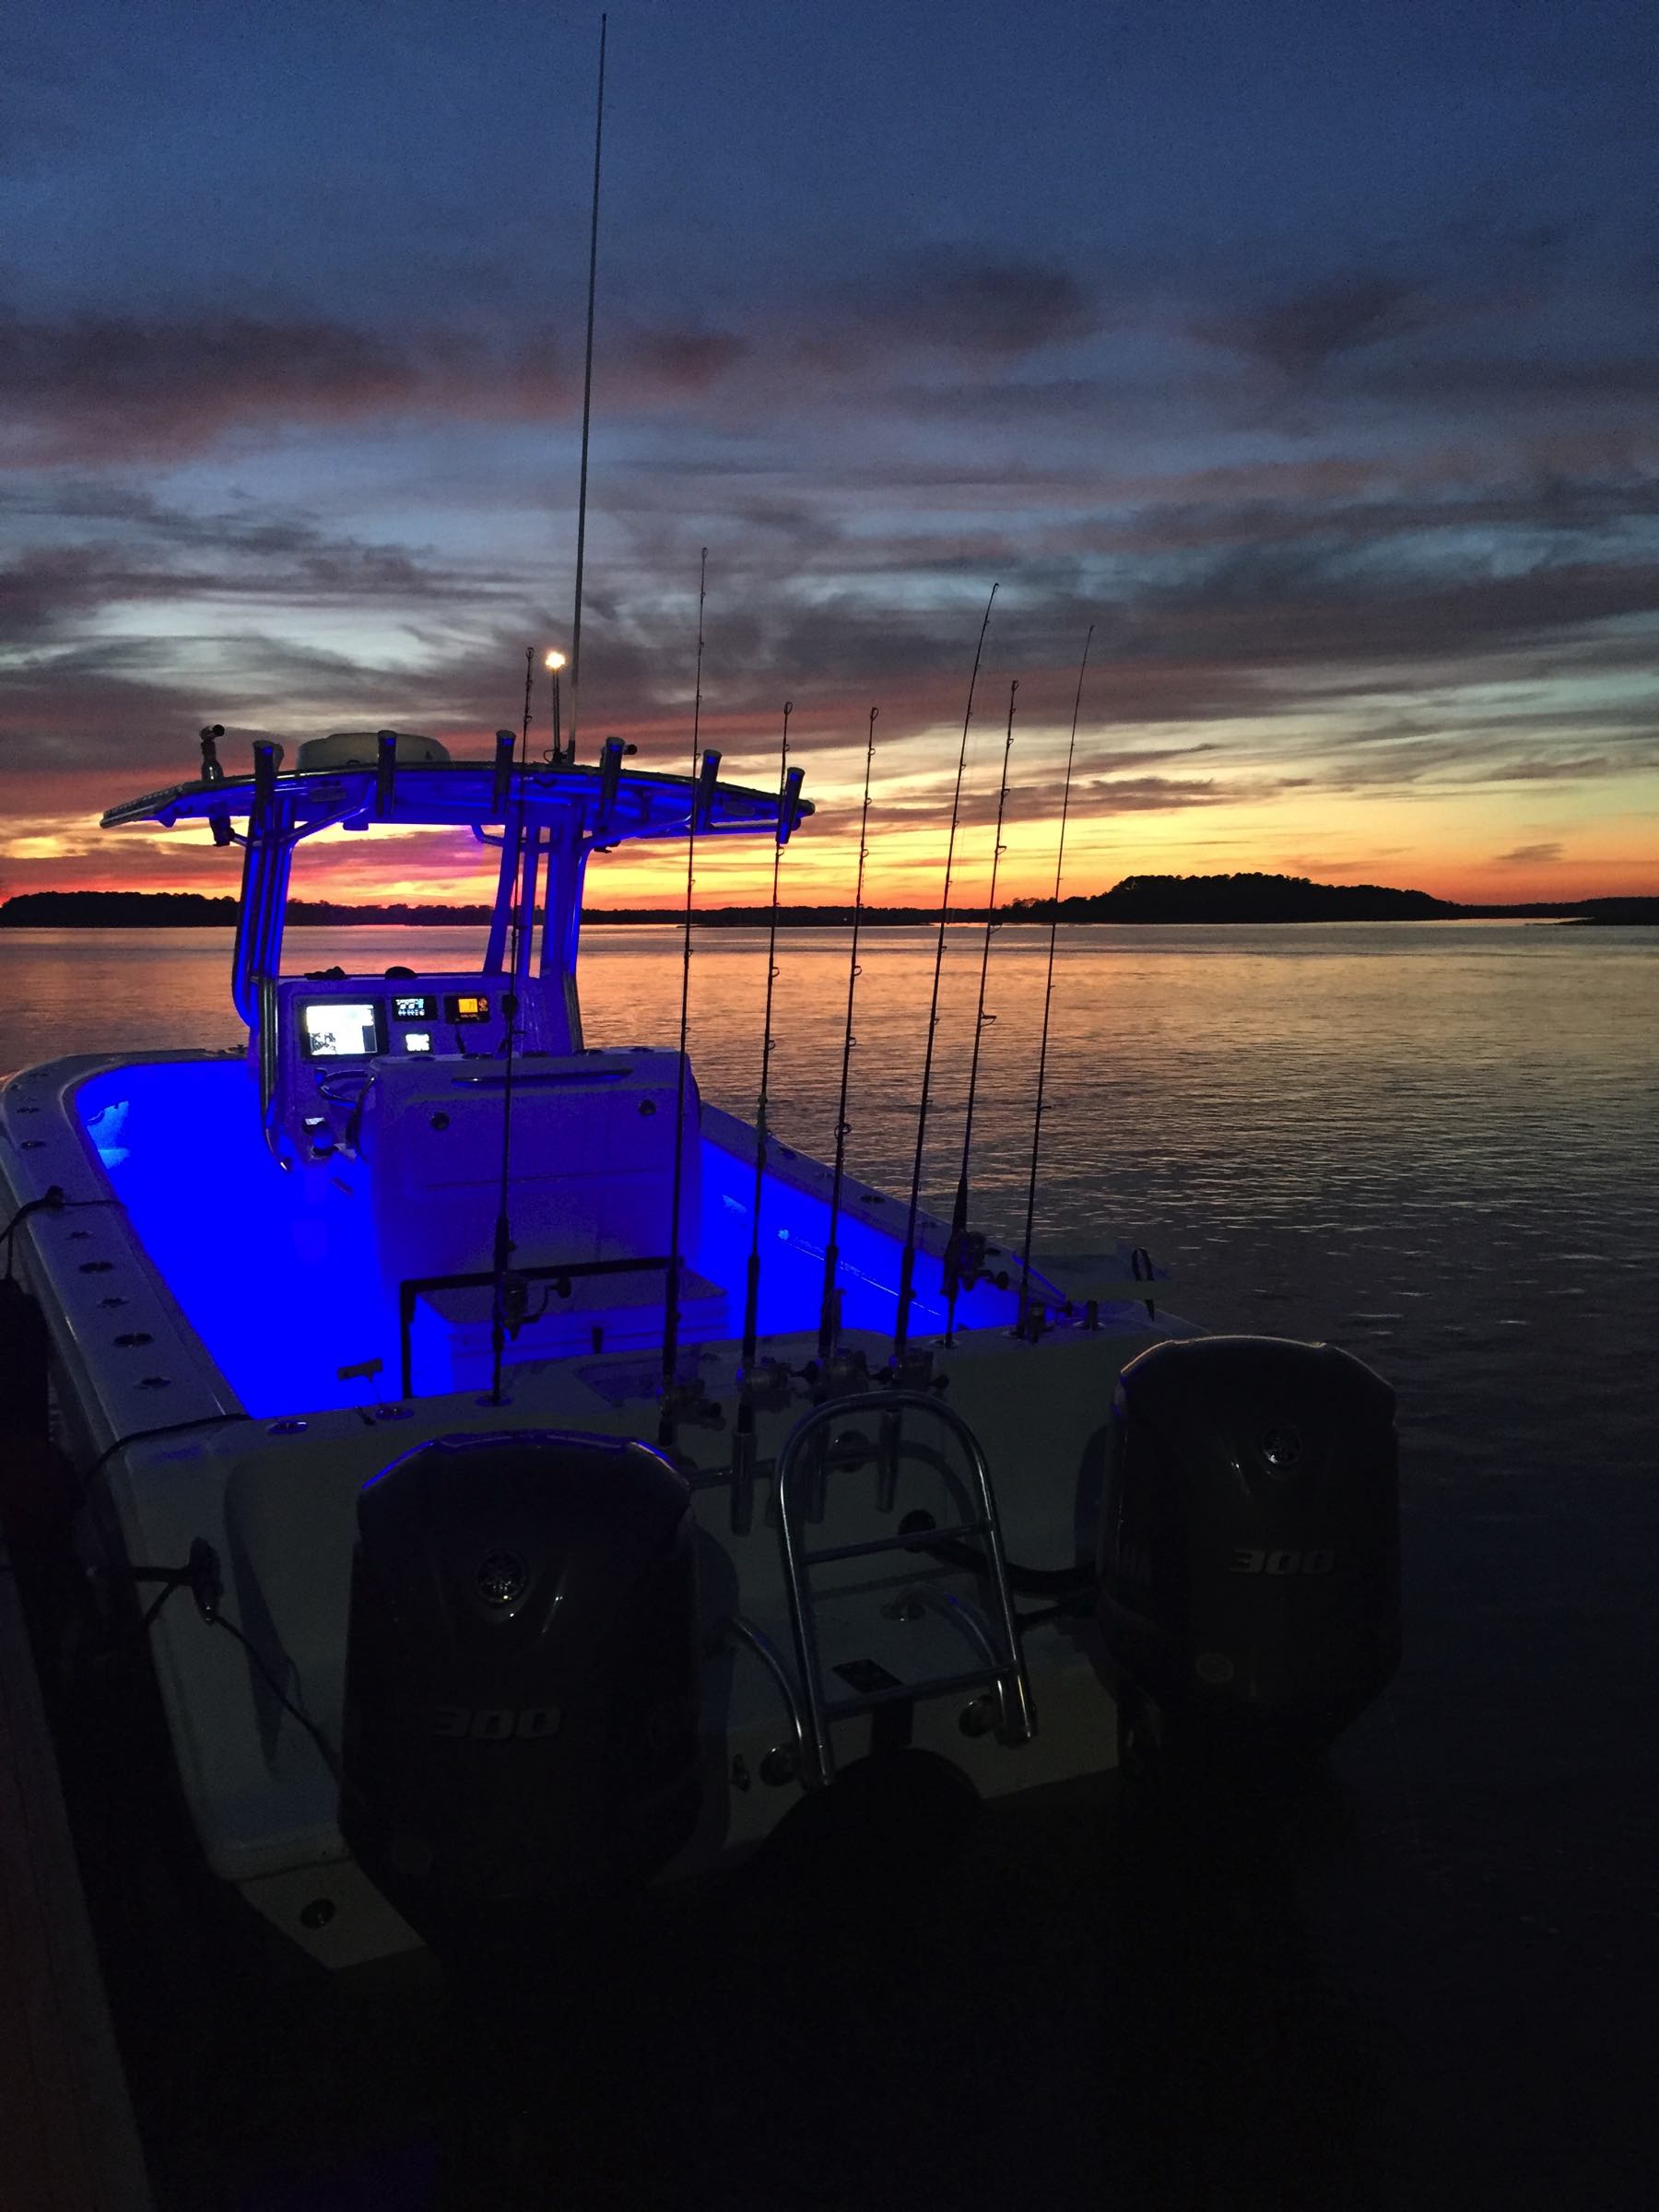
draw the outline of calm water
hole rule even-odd
[[[1652,933],[1493,924],[1074,931],[1061,933],[1037,1230],[1053,1250],[1089,1250],[1120,1234],[1147,1244],[1180,1282],[1172,1305],[1209,1324],[1329,1338],[1377,1365],[1398,1386],[1406,1487],[1407,1655],[1400,1681],[1344,1743],[1345,1813],[1330,1829],[1284,1841],[1267,1877],[1142,1895],[1161,1942],[1112,1951],[1115,2001],[1066,1976],[1029,1926],[1042,1973],[1027,1990],[1060,2049],[1024,2092],[1053,2102],[1041,2136],[1053,2182],[1101,2150],[1103,2190],[1128,2131],[1158,2170],[1132,2201],[1225,2205],[1645,2206],[1655,2187],[1644,2112],[1655,2054],[1652,1976],[1659,1959],[1659,941]],[[221,933],[0,933],[0,1068],[74,1051],[235,1042]],[[932,958],[929,932],[871,932],[859,980],[849,1163],[891,1188],[908,1182]],[[975,1120],[977,1225],[1018,1237],[1031,1137],[1032,1079],[1047,936],[1025,928],[997,934]],[[822,1158],[832,1147],[847,944],[840,933],[787,934],[776,985],[773,1128]],[[703,932],[695,939],[692,1060],[707,1097],[752,1112],[765,941],[757,933]],[[680,1003],[678,934],[596,927],[582,969],[589,1042],[673,1041]],[[958,1162],[977,975],[976,932],[952,931],[926,1182],[947,1202]],[[1088,2009],[1156,1993],[1147,2033],[1170,2063],[1141,2087],[1169,2126],[1090,2105],[1088,2054],[1126,2057]],[[296,966],[471,955],[468,932],[289,934]],[[322,2194],[314,2175],[292,2202],[419,2202],[411,2196]],[[776,2178],[771,2202],[888,2201],[793,2194]],[[1031,1958],[1005,1959],[1004,2006]]]

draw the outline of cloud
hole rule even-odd
[[[0,307],[0,465],[20,467],[185,457],[236,437],[270,439],[288,425],[347,426],[418,417],[503,421],[573,414],[581,388],[579,355],[548,326],[532,327],[480,308],[466,321],[381,328],[322,312],[257,312],[197,306],[155,314],[88,309],[52,315]],[[752,300],[735,327],[614,319],[603,336],[605,404],[616,410],[683,405],[731,384],[740,421],[757,389],[800,401],[826,396],[811,369],[858,383],[887,381],[895,354],[940,353],[996,366],[1093,332],[1099,323],[1091,291],[1080,279],[1056,265],[956,252],[892,263],[863,282],[792,303]]]
[[[621,349],[635,371],[647,382],[670,394],[697,394],[704,392],[745,358],[751,348],[738,334],[696,327],[635,327],[624,339]]]
[[[469,326],[413,324],[392,334],[335,317],[260,315],[198,309],[160,317],[85,311],[54,318],[0,310],[0,465],[20,467],[173,459],[211,449],[233,434],[271,439],[286,425],[347,426],[414,418],[508,422],[573,413],[581,394],[580,359],[559,342],[552,329],[487,321]],[[613,406],[675,401],[703,392],[742,360],[748,344],[740,334],[635,322],[612,330],[606,342],[606,400]]]
[[[395,547],[375,546],[299,527],[288,533],[229,518],[216,559],[170,559],[160,547],[147,559],[140,546],[35,547],[0,573],[0,650],[47,646],[81,638],[112,610],[149,606],[175,632],[180,625],[163,610],[192,606],[199,621],[203,607],[240,603],[256,608],[441,608],[453,615],[473,606],[522,595],[522,582],[481,565],[475,570]]]
[[[1175,810],[1189,807],[1237,803],[1246,794],[1234,785],[1219,786],[1213,778],[1198,781],[1174,779],[1153,774],[1131,778],[1088,779],[1079,795],[1079,813],[1091,815]]]
[[[1335,359],[1419,327],[1429,315],[1428,298],[1424,287],[1377,272],[1357,271],[1300,288],[1282,298],[1222,312],[1195,316],[1190,326],[1192,334],[1206,343],[1247,355],[1288,379],[1309,380]]]
[[[27,318],[14,312],[0,315],[0,400],[14,427],[7,441],[13,462],[183,453],[211,442],[230,426],[274,420],[349,420],[434,400],[469,367],[465,344],[452,340],[428,354],[339,322],[312,317],[281,322],[245,315],[198,313],[164,319],[86,312],[58,320]]]
[[[1102,323],[1098,297],[1090,286],[1056,263],[1014,257],[992,258],[959,249],[905,255],[860,285],[847,288],[840,297],[850,322],[889,349],[895,343],[1003,362],[1094,335]]]
[[[1500,865],[1512,864],[1529,865],[1553,863],[1560,858],[1565,849],[1559,841],[1549,841],[1518,846],[1506,853],[1495,856],[1491,865]]]
[[[582,735],[632,736],[653,766],[678,767],[689,733],[699,547],[711,546],[702,732],[739,781],[771,782],[782,700],[794,699],[794,744],[834,804],[855,770],[869,705],[879,705],[878,770],[896,782],[891,825],[923,830],[943,821],[983,596],[998,578],[963,821],[989,823],[1006,683],[1021,679],[1011,821],[1053,817],[1061,747],[1036,782],[1024,770],[1068,720],[1083,630],[1096,623],[1074,803],[1088,816],[1189,815],[1297,794],[1444,795],[1532,785],[1538,795],[1649,771],[1659,647],[1659,468],[1636,418],[1616,438],[1562,418],[1536,435],[1452,430],[1425,394],[1400,418],[1345,417],[1332,431],[1131,437],[1112,413],[1120,341],[1088,282],[1046,264],[955,254],[882,264],[862,286],[819,293],[773,329],[750,307],[612,327],[601,385],[613,432],[594,483],[583,632]],[[477,750],[513,705],[524,642],[544,636],[569,556],[526,553],[540,474],[546,413],[575,403],[554,347],[504,325],[388,337],[325,318],[12,318],[0,325],[0,399],[57,464],[0,479],[0,525],[17,555],[0,575],[0,769],[10,802],[38,820],[189,771],[200,722],[289,739],[341,723],[424,728]],[[1427,325],[1428,292],[1355,284],[1299,291],[1217,324],[1203,376],[1262,388],[1253,367],[1379,392],[1401,361],[1385,333]],[[343,492],[321,470],[363,452],[371,506],[361,533],[332,526]],[[428,497],[439,410],[498,427],[462,444]],[[279,479],[261,456],[301,422],[345,425],[348,437],[288,441]],[[1091,347],[1080,373],[1054,379],[1032,355],[1046,344]],[[835,340],[831,374],[800,393],[803,347]],[[356,427],[392,419],[407,432],[359,449]],[[932,409],[925,442],[914,441],[910,407]],[[162,490],[173,461],[207,457]]]

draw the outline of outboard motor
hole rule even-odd
[[[1120,1673],[1186,1734],[1221,1747],[1303,1753],[1319,1751],[1378,1694],[1394,1672],[1400,1655],[1398,1488],[1393,1390],[1359,1360],[1335,1347],[1237,1335],[1162,1342],[1124,1367],[1113,1406],[1115,1438],[1102,1528],[1101,1628]]]
[[[341,1829],[361,1865],[398,1911],[452,1964],[533,1944],[588,1905],[648,1880],[681,1849],[697,1821],[700,1794],[697,1623],[688,1486],[665,1457],[644,1444],[589,1435],[531,1431],[437,1438],[398,1459],[366,1484],[359,1499],[345,1695]]]

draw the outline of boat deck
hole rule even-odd
[[[488,1381],[489,1237],[495,1217],[501,1103],[497,1066],[443,1060],[390,1072],[435,1082],[442,1111],[419,1099],[387,1151],[371,1100],[360,1157],[333,1159],[303,1173],[284,1172],[262,1135],[255,1076],[242,1056],[195,1055],[115,1064],[69,1063],[29,1078],[34,1173],[54,1177],[74,1197],[112,1194],[230,1402],[263,1418],[476,1387]],[[572,1262],[575,1281],[537,1282],[532,1318],[508,1353],[520,1360],[660,1346],[671,1205],[665,1142],[674,1147],[672,1088],[660,1068],[618,1111],[618,1080],[673,1055],[615,1053],[579,1056],[520,1077],[512,1197],[517,1265]],[[734,1342],[741,1333],[755,1194],[753,1128],[694,1099],[682,1205],[681,1344]],[[830,1219],[830,1170],[774,1141],[761,1183],[763,1270],[757,1319],[761,1340],[818,1329]],[[847,1175],[838,1234],[842,1328],[892,1332],[906,1221],[905,1206]],[[946,1224],[921,1217],[911,1324],[918,1337],[946,1325],[940,1278]],[[958,1300],[962,1332],[1012,1327],[1018,1294],[983,1280]],[[86,1288],[102,1299],[130,1296],[126,1269],[111,1266]],[[95,1236],[82,1234],[71,1277],[112,1258]],[[164,1340],[148,1321],[115,1334],[129,1352]],[[63,1086],[55,1112],[31,1091],[41,1077]],[[459,1156],[435,1164],[421,1156],[458,1142]],[[400,1283],[413,1294],[406,1326],[399,1329]],[[592,1263],[632,1271],[581,1280]],[[658,1133],[651,1172],[641,1130]]]

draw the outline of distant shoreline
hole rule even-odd
[[[1128,877],[1104,893],[1061,900],[1057,919],[1071,924],[1215,924],[1529,919],[1606,926],[1659,924],[1659,897],[1618,897],[1504,905],[1473,905],[1438,900],[1424,892],[1375,886],[1330,886],[1279,876]],[[120,890],[21,893],[0,904],[0,928],[234,927],[240,901],[231,896]],[[287,918],[292,926],[486,926],[491,915],[485,904],[355,904],[292,900]],[[584,908],[584,924],[677,927],[684,916],[676,908]],[[849,927],[854,917],[851,904],[782,906],[778,924],[787,928]],[[692,918],[700,927],[752,927],[767,924],[771,911],[762,905],[695,908]],[[916,927],[936,924],[937,908],[866,906],[860,917],[865,927]],[[1000,922],[1046,924],[1054,911],[1052,900],[1023,899],[999,909]],[[970,924],[986,919],[982,905],[953,907],[952,919]]]

